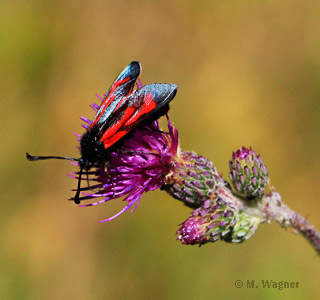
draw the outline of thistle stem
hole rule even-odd
[[[267,204],[264,208],[265,218],[269,221],[274,221],[278,222],[280,226],[287,228],[293,228],[303,236],[310,244],[314,248],[318,255],[320,255],[320,233],[303,217],[299,214],[289,208],[289,207],[282,203],[281,196],[277,192],[273,191],[263,199]]]
[[[301,233],[303,237],[307,240],[320,256],[320,234],[307,220],[297,213],[295,213],[294,217],[291,221],[292,227],[294,228]]]

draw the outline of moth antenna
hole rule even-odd
[[[79,161],[79,159],[67,157],[55,156],[33,156],[28,153],[26,153],[26,156],[27,160],[32,161],[44,160],[49,159],[61,159],[73,161]]]
[[[72,158],[68,157],[54,156],[33,156],[28,153],[26,153],[26,156],[27,160],[32,161],[44,160],[51,159],[59,159],[73,161],[80,161],[80,159]],[[80,202],[79,195],[80,193],[81,177],[84,166],[81,165],[79,177],[77,190],[76,194],[74,198],[74,202],[77,204],[81,203]]]
[[[91,190],[92,190],[90,185],[89,178],[88,169],[86,173],[87,177],[87,184],[90,189]]]
[[[85,166],[81,166],[79,174],[78,182],[77,191],[74,197],[74,203],[76,204],[80,204],[80,197],[79,199],[80,192],[81,182],[81,178],[84,167]]]

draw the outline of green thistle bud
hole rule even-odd
[[[250,148],[250,149],[243,147],[236,152],[233,152],[232,159],[229,164],[230,170],[230,178],[234,188],[235,192],[241,196],[246,198],[249,200],[255,198],[261,198],[263,194],[268,181],[268,172],[267,168],[264,164],[260,156],[256,154],[257,153]]]
[[[226,183],[211,162],[202,156],[192,152],[181,152],[180,156],[178,156],[171,169],[171,174],[168,175],[165,183],[162,187],[163,190],[167,191],[170,195],[179,200],[184,202],[185,205],[194,208],[200,207],[204,201],[215,197],[214,193],[218,187],[226,185]]]
[[[243,211],[240,211],[236,216],[236,222],[234,226],[228,235],[224,237],[225,242],[236,243],[241,243],[245,241],[251,237],[254,233],[261,221],[261,218],[254,216],[252,216]]]
[[[183,244],[190,245],[198,244],[201,245],[210,242],[214,242],[232,234],[232,230],[236,220],[237,208],[230,202],[228,202],[219,197],[217,199],[205,201],[201,207],[193,211],[192,215],[185,221],[177,232],[178,238]]]

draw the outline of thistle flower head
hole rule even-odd
[[[262,221],[262,217],[252,215],[244,211],[239,211],[236,216],[236,221],[232,229],[224,238],[224,241],[231,243],[241,243],[245,241],[251,237],[255,232],[259,225]]]
[[[236,219],[237,208],[231,203],[222,198],[218,197],[217,199],[209,200],[205,201],[201,207],[193,211],[192,215],[185,221],[177,232],[178,238],[183,244],[190,245],[198,244],[201,245],[210,242],[214,242],[229,235],[235,225]]]
[[[187,245],[193,245],[197,244],[200,246],[203,244],[220,240],[231,243],[239,243],[243,242],[251,237],[262,221],[261,215],[257,214],[255,209],[252,209],[251,212],[247,212],[227,187],[222,187],[216,190],[217,197],[203,202],[201,207],[193,211],[191,216],[184,222],[178,231],[178,240]]]
[[[233,151],[232,159],[229,164],[230,170],[230,178],[234,188],[235,192],[246,199],[261,198],[263,194],[268,181],[268,171],[261,158],[256,152],[251,149],[243,147],[234,152]]]
[[[179,156],[176,157],[171,171],[171,175],[162,188],[175,198],[183,202],[187,206],[194,208],[200,207],[206,200],[214,198],[216,190],[220,187],[226,185],[226,183],[211,161],[210,161],[204,157],[193,152],[189,152],[181,151]]]
[[[123,201],[128,201],[127,205],[119,212],[115,215],[99,222],[112,220],[124,212],[130,209],[134,210],[138,204],[143,193],[160,188],[164,184],[166,176],[170,173],[173,159],[179,153],[178,140],[178,131],[173,127],[168,118],[168,126],[169,132],[165,132],[160,129],[158,121],[154,121],[150,123],[136,128],[125,137],[117,149],[108,153],[108,161],[104,164],[96,167],[88,173],[90,175],[89,181],[94,184],[81,188],[81,201],[94,201],[88,204],[81,204],[80,207],[94,206],[117,198],[124,197]],[[91,121],[82,117],[80,118],[90,125]],[[96,110],[98,106],[95,103],[92,107]],[[78,171],[75,176],[79,175]]]

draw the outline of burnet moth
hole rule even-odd
[[[105,96],[91,124],[80,140],[80,148],[81,158],[75,158],[56,156],[33,156],[26,152],[26,156],[29,161],[34,161],[50,159],[64,159],[78,162],[80,169],[77,190],[74,199],[75,204],[80,204],[79,194],[80,196],[81,177],[84,170],[88,172],[91,168],[107,162],[108,158],[108,153],[116,148],[119,141],[138,125],[147,121],[151,121],[155,120],[165,113],[168,109],[169,103],[176,95],[177,89],[177,85],[164,83],[158,84],[148,84],[133,91],[134,87],[142,68],[139,62],[133,61],[120,73],[111,86]]]

